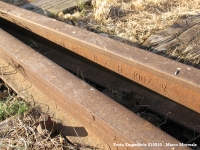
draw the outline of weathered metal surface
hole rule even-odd
[[[137,144],[139,143],[144,144],[153,143],[155,142],[163,144],[162,149],[170,149],[166,145],[166,143],[179,143],[178,141],[139,117],[101,93],[83,81],[82,81],[54,63],[21,42],[17,40],[2,30],[0,30],[0,47],[1,69],[1,78],[4,80],[10,81],[10,84],[17,86],[18,88],[18,92],[26,95],[26,90],[36,87],[40,93],[49,98],[49,107],[52,108],[54,107],[53,112],[58,113],[64,117],[64,119],[60,118],[66,126],[70,121],[70,124],[73,128],[74,124],[73,120],[67,119],[68,115],[74,117],[85,130],[88,135],[88,140],[83,140],[84,145],[94,145],[91,141],[95,142],[96,146],[105,149],[157,149],[157,147],[141,146],[137,146],[133,147],[129,146],[115,146],[114,143],[119,144]],[[28,95],[33,98],[39,96],[32,90],[32,95]],[[176,147],[176,149],[190,149],[187,147]],[[36,101],[40,101],[40,103],[44,102],[43,97],[39,97],[42,98]],[[24,86],[24,82],[28,82],[28,85]],[[12,67],[9,71],[7,67]],[[16,78],[19,73],[20,78]],[[51,106],[53,102],[55,105]],[[19,83],[18,85],[19,81],[24,81]],[[15,86],[14,89],[17,89]]]
[[[31,11],[32,11],[39,14],[46,15],[50,15],[52,13],[58,13],[62,11],[64,11],[71,8],[76,6],[79,3],[85,3],[91,1],[89,0],[80,0],[82,1],[76,0],[35,0],[34,2],[26,4],[20,7]]]
[[[37,50],[46,57],[53,61],[57,64],[73,73],[82,78],[89,81],[101,86],[103,88],[110,89],[110,92],[115,91],[119,93],[123,93],[127,100],[125,101],[120,101],[121,104],[126,106],[130,108],[134,108],[134,112],[140,111],[141,107],[140,105],[145,106],[149,110],[153,111],[162,116],[165,117],[168,115],[168,119],[194,131],[200,133],[200,114],[189,109],[171,100],[137,84],[137,83],[131,81],[113,72],[94,63],[69,51],[67,51],[63,48],[53,43],[52,43],[45,39],[33,34],[30,32],[22,28],[3,19],[0,19],[3,25],[2,28],[28,45],[32,43],[30,39],[34,41],[38,46],[36,49]],[[140,103],[137,107],[136,102]]]
[[[200,71],[194,68],[159,56],[139,49],[98,35],[66,24],[47,17],[38,15],[31,12],[26,11],[11,5],[0,2],[0,17],[4,18],[21,26],[66,48],[84,57],[125,77],[142,85],[179,103],[199,113],[200,99]],[[177,68],[182,68],[176,76],[175,73],[177,72]]]

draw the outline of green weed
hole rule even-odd
[[[85,9],[85,5],[82,1],[78,1],[80,2],[77,2],[77,7],[79,11],[83,11]]]
[[[85,16],[86,12],[85,3],[81,1],[79,1],[76,5],[78,11],[80,12],[81,16]]]
[[[0,121],[4,120],[9,117],[12,116],[17,115],[21,115],[29,109],[29,105],[24,101],[22,99],[15,96],[11,96],[9,95],[8,97],[1,99],[0,100]]]

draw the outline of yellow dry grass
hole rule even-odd
[[[179,18],[187,16],[196,15],[200,12],[200,0],[123,0],[92,0],[92,4],[94,7],[94,19],[97,21],[101,21],[102,25],[106,29],[108,33],[112,33],[114,35],[130,41],[134,43],[141,44],[151,35],[156,33],[170,26]]]

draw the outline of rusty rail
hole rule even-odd
[[[199,113],[193,111],[177,103],[144,87],[117,74],[82,57],[70,51],[66,51],[66,49],[37,35],[3,19],[0,18],[0,21],[3,29],[20,40],[28,45],[35,43],[37,43],[34,48],[40,53],[60,66],[82,78],[93,83],[100,86],[102,90],[106,92],[110,97],[113,97],[112,91],[116,91],[122,94],[124,101],[117,101],[123,105],[125,105],[131,109],[136,113],[140,112],[141,110],[145,108],[154,112],[158,115],[164,117],[168,116],[167,119],[185,127],[186,128],[196,132],[196,133],[200,133],[199,123],[200,123]]]
[[[139,49],[101,36],[66,24],[44,16],[42,16],[2,2],[0,2],[0,17],[10,21],[20,26],[54,42],[84,57],[97,63],[98,64],[111,70],[154,91],[171,99],[199,113],[200,113],[199,105],[200,95],[200,71],[194,68],[159,56]]]
[[[147,146],[155,142],[162,146],[162,149],[170,149],[166,145],[166,143],[179,144],[179,142],[165,133],[139,117],[133,113],[96,90],[92,87],[57,65],[40,54],[0,29],[0,58],[1,78],[11,85],[11,87],[17,91],[21,95],[25,97],[29,97],[30,101],[34,101],[45,104],[49,107],[51,113],[65,125],[62,128],[63,133],[73,142],[79,143],[89,147],[104,149],[159,149],[159,147],[155,147]],[[80,138],[74,138],[75,134],[68,129],[71,128],[80,129],[76,131]],[[187,147],[176,147],[176,149],[190,149]],[[126,147],[126,143],[131,145],[127,146]]]

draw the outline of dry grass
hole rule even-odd
[[[165,29],[175,23],[178,19],[196,15],[200,14],[200,0],[92,0],[92,7],[84,4],[80,2],[77,3],[76,9],[72,11],[65,14],[61,13],[56,14],[52,14],[52,16],[66,22],[79,27],[85,29],[99,33],[104,36],[109,37],[122,42],[136,46],[141,46],[147,39],[149,37]],[[186,45],[181,47],[173,49],[170,48],[164,55],[167,55],[168,57],[172,57],[178,61],[181,61],[187,64],[195,65],[200,63],[200,55],[198,50],[198,46],[194,45]],[[2,0],[16,5],[18,5],[32,1],[34,0]]]
[[[65,20],[71,21],[73,25],[89,30],[99,33],[104,36],[112,38],[122,42],[136,46],[142,45],[148,37],[157,33],[165,29],[175,23],[178,19],[196,15],[198,15],[200,11],[200,0],[92,0],[92,7],[86,7],[84,15],[77,10],[66,14],[62,14],[58,17]],[[193,48],[187,47],[188,48],[177,51],[170,50],[169,57],[173,56],[177,58],[177,60],[182,60],[180,59],[188,60],[196,64],[200,63],[199,62],[199,53],[194,52]]]
[[[179,18],[199,14],[200,10],[200,0],[92,0],[92,4],[93,8],[89,8],[84,6],[81,2],[77,3],[77,11],[72,13],[62,14],[58,15],[63,19],[66,19],[76,21],[80,21],[80,19],[86,28],[92,28],[101,32],[107,33],[109,37],[114,38],[119,37],[118,40],[122,39],[121,40],[126,43],[131,44],[133,43],[138,44],[142,44],[149,36],[159,32],[165,29],[173,24]],[[1,0],[18,5],[20,4],[35,1],[33,0]]]
[[[38,124],[39,124],[37,120],[39,118],[40,114],[38,110],[32,108],[32,109],[27,112],[22,116],[19,116],[15,118],[10,121],[9,126],[2,131],[0,133],[0,149],[7,149],[11,150],[22,149],[37,149],[44,150],[48,149],[63,150],[67,150],[72,149],[74,150],[78,148],[69,143],[61,134],[57,134],[53,136],[51,136],[49,132],[45,129],[43,133],[38,133],[37,128]]]
[[[93,0],[92,5],[93,3],[94,9],[94,20],[101,21],[103,26],[115,35],[130,41],[138,44],[142,44],[149,36],[158,32],[170,26],[179,18],[191,15],[195,15],[199,13],[200,9],[200,0],[132,0],[128,1],[110,0]]]
[[[38,106],[31,106],[26,102],[19,97],[18,97],[16,93],[11,89],[0,79],[0,149],[4,150],[31,149],[37,149],[44,150],[48,149],[63,150],[70,150],[68,149],[75,150],[79,148],[68,141],[65,137],[61,135],[58,127],[53,134],[50,130],[38,128],[40,125],[40,119],[41,115],[44,115]]]

